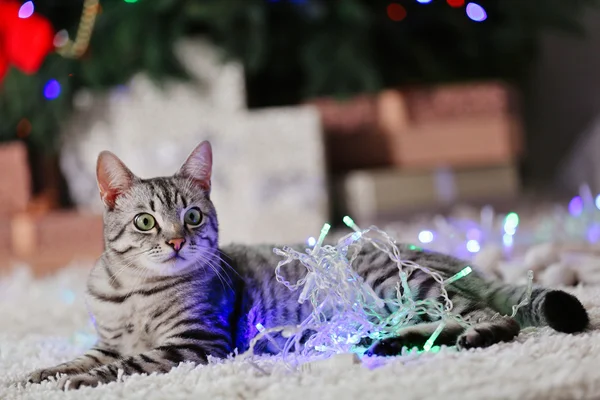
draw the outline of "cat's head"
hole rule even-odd
[[[117,156],[107,151],[102,152],[98,157],[97,168],[97,180],[101,198],[105,206],[104,221],[104,231],[106,250],[113,257],[117,257],[123,264],[139,269],[145,269],[161,275],[169,275],[176,274],[197,265],[212,262],[207,260],[216,253],[218,242],[218,224],[215,209],[209,197],[211,185],[212,151],[209,142],[203,142],[195,148],[177,173],[173,176],[148,179],[142,179],[134,175]]]

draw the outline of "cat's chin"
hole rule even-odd
[[[158,262],[148,261],[143,263],[143,267],[157,275],[164,276],[171,276],[181,274],[188,271],[193,266],[194,262],[187,260],[179,258],[172,258],[162,262]]]

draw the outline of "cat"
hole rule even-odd
[[[274,245],[254,246],[230,245],[219,249],[217,213],[211,199],[212,150],[209,142],[203,142],[195,148],[175,176],[149,179],[139,179],[112,153],[105,151],[98,156],[97,179],[100,195],[105,207],[104,220],[105,250],[91,271],[87,284],[86,301],[95,320],[98,343],[81,357],[54,367],[37,370],[28,376],[27,382],[37,383],[60,374],[59,386],[66,390],[116,381],[119,374],[165,373],[184,360],[205,365],[209,357],[226,358],[236,349],[240,353],[248,349],[250,340],[257,334],[257,324],[269,327],[298,324],[311,313],[310,303],[298,303],[299,291],[291,291],[275,279],[274,268],[282,258],[273,253]],[[515,338],[523,326],[549,326],[560,332],[572,333],[584,331],[589,323],[588,314],[577,298],[563,291],[534,287],[529,304],[519,309],[514,318],[506,317],[490,318],[498,313],[511,315],[512,307],[524,298],[527,287],[509,285],[486,277],[476,270],[449,286],[448,294],[454,305],[453,312],[474,323],[469,329],[457,323],[448,322],[435,343],[441,345],[455,345],[460,349],[483,347]],[[396,265],[383,253],[369,245],[361,248],[352,266],[381,298],[396,296],[396,285],[399,279]],[[366,355],[389,356],[399,354],[403,346],[422,346],[440,324],[425,315],[396,336],[371,343]],[[464,268],[466,263],[451,256],[400,245],[402,259],[415,262],[448,278]],[[430,276],[417,270],[409,276],[409,286],[415,299],[439,297],[439,286]],[[303,277],[307,270],[296,261],[293,268],[288,268],[287,280],[294,282]],[[254,350],[260,353],[278,353],[276,344],[263,340]],[[384,312],[395,311],[386,305]]]

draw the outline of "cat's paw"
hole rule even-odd
[[[400,355],[403,347],[410,349],[415,347],[420,348],[425,344],[429,336],[417,330],[411,330],[407,330],[398,336],[386,338],[386,339],[379,340],[372,344],[365,354],[369,356],[393,356]]]
[[[371,356],[395,356],[401,354],[401,350],[405,345],[401,338],[390,338],[379,340],[372,344],[370,348],[365,352],[366,355]]]
[[[497,343],[503,341],[496,332],[493,326],[492,327],[482,326],[468,328],[463,334],[459,336],[455,346],[460,350],[464,350],[489,347]]]
[[[59,389],[66,391],[67,390],[75,390],[79,389],[83,387],[93,387],[98,386],[101,382],[100,377],[89,374],[78,374],[80,375],[64,376],[59,380],[58,385]]]
[[[488,323],[484,323],[471,327],[459,336],[456,344],[458,349],[485,348],[501,342],[508,342],[514,339],[519,333],[520,327],[514,319],[510,318],[503,318],[503,319]]]
[[[38,384],[50,378],[56,378],[57,374],[61,373],[61,371],[55,368],[42,368],[44,369],[39,369],[33,372],[26,378],[24,383],[29,383]]]
[[[457,343],[457,348],[460,350],[466,350],[474,348],[483,348],[488,347],[494,344],[495,342],[493,334],[490,330],[486,329],[470,328],[463,334],[458,338]]]

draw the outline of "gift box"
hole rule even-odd
[[[444,121],[433,121],[416,124],[405,130],[401,129],[388,135],[392,164],[404,167],[438,167],[442,166],[459,167],[469,167],[494,165],[499,163],[516,161],[522,152],[521,131],[520,121],[509,115],[464,117]]]
[[[523,151],[522,130],[514,93],[509,87],[496,83],[484,83],[465,85],[452,85],[427,88],[415,88],[403,90],[387,90],[378,94],[368,117],[362,115],[360,129],[347,126],[342,130],[342,122],[333,123],[333,117],[320,108],[326,135],[325,141],[330,170],[335,173],[357,169],[394,166],[401,167],[439,167],[486,166],[501,163],[510,163],[519,158]],[[337,107],[346,107],[346,113],[339,110],[334,114],[340,121],[347,115],[346,125],[355,120],[350,103],[341,104]]]
[[[11,226],[10,221],[4,219],[0,221],[0,260],[6,260],[12,253],[11,243],[12,239]]]
[[[41,274],[49,272],[64,266],[77,259],[95,260],[101,255],[104,246],[102,217],[97,215],[80,213],[73,211],[30,212],[16,214],[12,219],[10,225],[11,263],[20,262],[30,264],[35,273]]]
[[[11,214],[24,211],[27,207],[31,194],[31,176],[28,161],[27,150],[25,146],[22,142],[11,142],[9,143],[0,145],[0,216],[4,217]]]
[[[483,168],[443,168],[432,170],[409,170],[394,168],[378,169],[354,171],[339,178],[336,183],[336,196],[341,199],[344,211],[361,225],[368,225],[383,220],[396,218],[408,212],[419,211],[430,211],[462,201],[491,203],[512,200],[519,194],[520,184],[518,170],[514,163]]]
[[[103,210],[96,182],[96,159],[101,150],[109,150],[119,156],[132,172],[141,177],[168,176],[175,173],[192,150],[203,140],[210,140],[214,156],[211,197],[218,212],[220,243],[300,243],[320,230],[329,210],[325,162],[319,116],[314,107],[280,107],[241,113],[223,112],[190,100],[181,93],[194,92],[190,87],[181,88],[177,86],[164,90],[148,85],[140,86],[139,81],[131,86],[129,94],[123,94],[110,110],[78,122],[68,131],[61,154],[63,171],[68,182],[71,197],[79,210],[101,214]],[[302,217],[298,218],[298,210],[304,210]],[[104,123],[91,124],[96,119]]]
[[[323,129],[330,134],[336,134],[349,135],[364,132],[368,132],[377,126],[377,100],[375,96],[367,95],[361,95],[345,100],[337,100],[329,98],[320,98],[311,101],[307,104],[315,106],[319,113]]]
[[[472,115],[494,117],[515,113],[517,109],[518,97],[511,87],[495,82],[480,82],[482,83],[454,84],[406,89],[399,92],[404,98],[410,120],[416,124],[425,122],[449,120]]]

